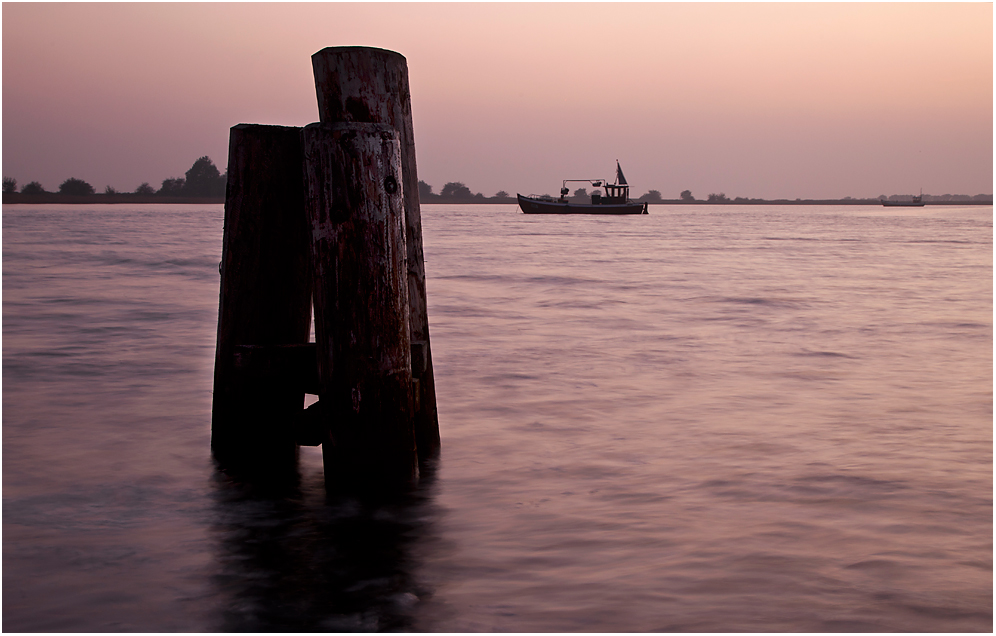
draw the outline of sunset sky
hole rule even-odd
[[[991,3],[782,4],[532,3],[98,4],[3,3],[3,174],[23,184],[36,179],[51,191],[69,176],[128,192],[145,180],[158,188],[164,178],[181,176],[199,156],[209,155],[224,172],[230,127],[241,122],[303,126],[318,119],[310,55],[327,46],[360,45],[395,50],[408,58],[419,177],[440,190],[445,181],[462,181],[475,192],[557,193],[563,178],[611,178],[618,158],[636,195],[655,188],[671,199],[687,188],[699,199],[713,192],[746,197],[831,198],[917,192],[974,194],[993,193],[993,19]]]

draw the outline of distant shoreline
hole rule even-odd
[[[55,193],[34,194],[12,193],[2,193],[2,204],[154,204],[158,203],[169,204],[222,204],[226,201],[224,197],[194,197],[127,194],[110,194],[98,193],[90,195],[71,195]]]
[[[89,195],[68,195],[56,193],[33,194],[11,193],[2,193],[2,204],[215,204],[225,204],[225,197],[195,197],[100,193]],[[770,200],[760,199],[747,199],[719,201],[693,200],[665,200],[649,202],[650,205],[881,205],[881,199],[799,199],[795,200],[779,199]],[[428,204],[517,204],[516,198],[475,198],[460,200],[441,200],[437,195],[420,202]],[[975,205],[994,205],[991,199],[987,201],[968,200],[926,201],[926,206]]]

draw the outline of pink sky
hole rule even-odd
[[[611,178],[618,158],[637,196],[654,188],[670,199],[686,188],[701,199],[713,191],[744,197],[830,198],[916,192],[977,194],[993,192],[993,19],[991,3],[836,4],[525,4],[238,4],[35,4],[3,3],[3,174],[23,184],[36,179],[51,191],[69,176],[130,192],[144,180],[158,187],[163,179],[183,175],[197,157],[207,154],[225,170],[229,127],[242,122],[305,126],[318,118],[310,55],[326,46],[363,45],[390,49],[407,56],[410,74],[419,176],[439,190],[446,181],[462,181],[475,192],[555,193],[564,178]]]

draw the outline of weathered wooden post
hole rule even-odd
[[[350,122],[384,124],[396,129],[400,143],[401,181],[405,210],[408,277],[409,320],[415,416],[414,424],[420,462],[438,453],[440,442],[428,324],[424,263],[410,92],[406,59],[398,53],[369,47],[329,47],[314,54],[312,58],[321,123]]]
[[[413,426],[407,253],[401,159],[397,132],[388,125],[346,123],[342,124],[311,124],[303,130],[306,204],[311,226],[312,263],[314,270],[314,305],[320,391],[320,413],[331,431],[323,444],[326,483],[333,488],[384,492],[408,485],[417,477],[417,461]]]
[[[212,452],[223,465],[265,471],[296,467],[297,448],[293,423],[303,410],[304,386],[302,379],[310,354],[312,361],[315,353],[308,348],[312,286],[310,263],[311,236],[304,205],[303,160],[300,128],[241,124],[231,128],[221,275],[220,300],[212,414]]]

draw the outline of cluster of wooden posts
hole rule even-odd
[[[427,316],[425,276],[408,74],[405,58],[395,52],[363,47],[332,47],[312,56],[321,122],[303,128],[244,124],[231,128],[212,416],[212,453],[223,466],[252,472],[277,473],[296,469],[299,445],[322,445],[327,486],[352,490],[392,490],[412,483],[424,463],[439,451],[439,435]],[[319,401],[304,409],[305,393],[318,394]],[[315,343],[309,343],[313,308]]]

